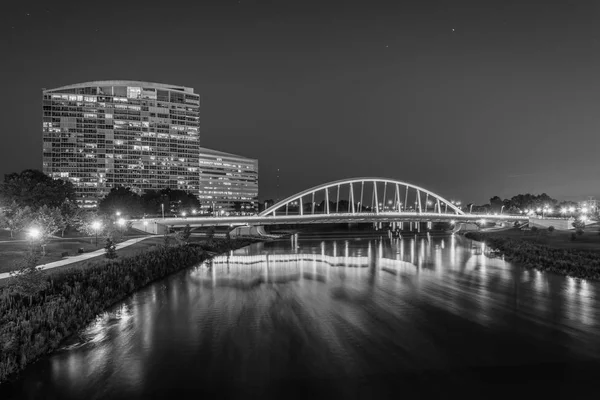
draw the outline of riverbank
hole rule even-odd
[[[492,233],[470,232],[464,236],[475,241],[485,242],[487,246],[498,251],[503,254],[506,260],[530,268],[534,268],[541,271],[546,271],[578,278],[600,281],[600,254],[589,251],[551,247],[546,245],[516,238],[505,233]]]
[[[19,288],[12,284],[0,290],[0,384],[42,356],[57,349],[64,339],[77,332],[91,322],[104,310],[152,282],[163,278],[172,273],[199,263],[209,258],[211,254],[220,253],[246,246],[255,240],[214,240],[207,244],[198,243],[158,249],[140,254],[82,268],[72,268],[50,274],[43,274],[37,284],[42,285],[43,290],[35,291]]]

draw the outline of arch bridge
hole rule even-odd
[[[524,216],[467,214],[450,201],[435,193],[410,183],[392,179],[369,177],[344,179],[315,186],[279,201],[258,214],[251,216],[230,216],[173,218],[140,220],[132,220],[133,226],[137,229],[158,234],[167,227],[182,227],[189,224],[191,227],[226,226],[232,227],[283,224],[344,223],[377,222],[476,222],[482,219],[493,221],[528,221],[528,217]]]

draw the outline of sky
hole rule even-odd
[[[397,179],[421,186],[445,197],[480,204],[495,195],[505,198],[521,193],[546,193],[555,198],[574,200],[600,195],[599,175],[600,121],[600,1],[429,1],[223,0],[167,1],[38,2],[24,1],[5,3],[0,18],[1,87],[0,176],[28,168],[41,169],[41,89],[94,80],[123,79],[150,81],[193,87],[201,96],[201,146],[259,159],[260,199],[282,198],[321,183],[349,177],[373,176]]]

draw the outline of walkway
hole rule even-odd
[[[74,256],[53,262],[37,266],[43,270],[51,269],[90,259],[96,257],[104,255],[105,251],[103,248],[95,251]],[[145,237],[136,238],[125,241],[116,245],[116,250],[132,245],[153,236],[143,236]],[[5,279],[10,277],[10,273],[0,273],[0,280]]]

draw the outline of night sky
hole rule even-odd
[[[576,200],[599,194],[600,83],[600,1],[388,1],[325,1],[198,0],[194,1],[6,2],[0,14],[1,85],[0,174],[41,167],[41,89],[94,80],[131,79],[191,86],[201,95],[201,146],[260,159],[260,199],[282,197],[323,182],[354,176],[379,176],[399,179],[420,185],[450,199],[481,203],[496,195],[504,197],[522,193],[547,193],[555,198]],[[280,190],[276,191],[276,168],[280,168]]]

